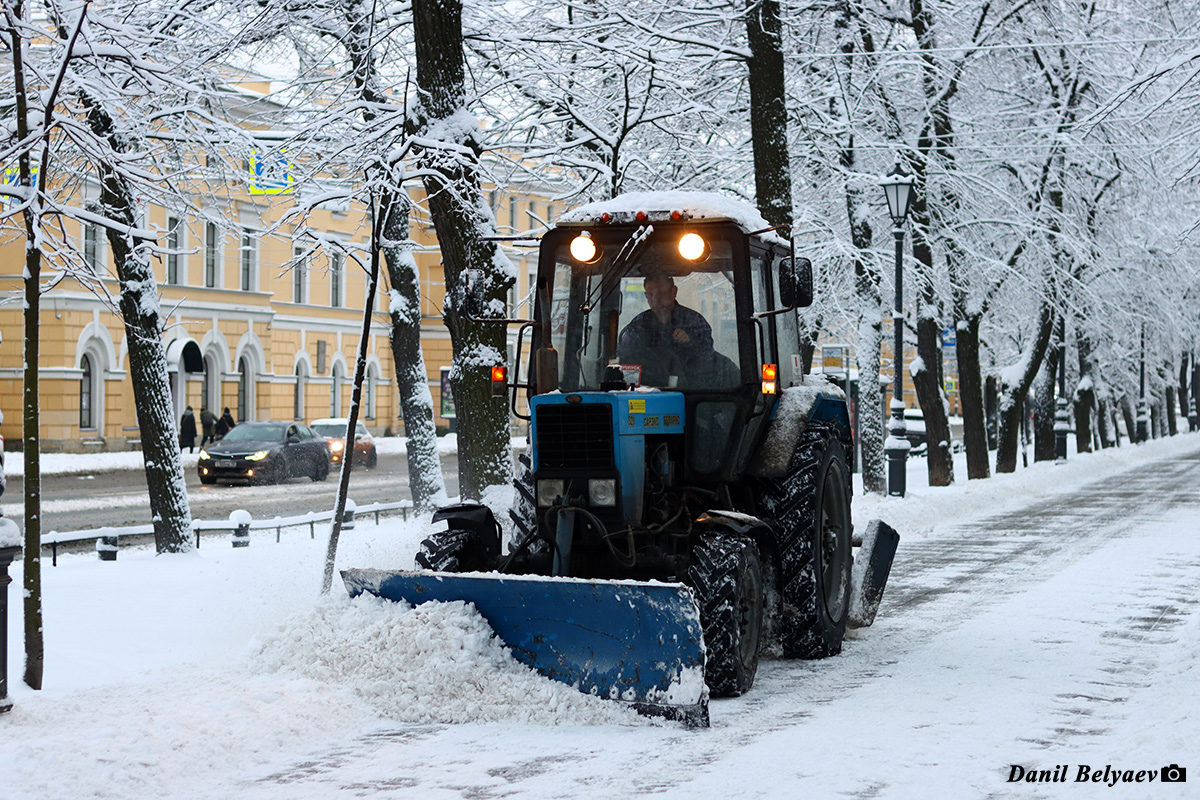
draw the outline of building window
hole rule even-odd
[[[82,358],[81,364],[82,374],[80,383],[79,424],[81,429],[90,429],[94,428],[93,402],[94,398],[94,375],[91,357],[85,354]]]
[[[367,370],[363,384],[363,406],[365,418],[371,420],[376,419],[376,386],[378,379],[376,368],[372,365]]]
[[[213,222],[206,222],[205,227],[205,272],[204,285],[208,288],[213,288],[217,286],[217,275],[219,263],[219,240],[217,224]]]
[[[93,274],[97,275],[102,273],[105,269],[104,248],[104,227],[93,223],[84,223],[84,259],[86,268]]]
[[[218,369],[216,360],[212,355],[204,358],[204,371],[202,380],[201,403],[202,407],[215,408],[220,407],[220,399],[217,392],[218,380]]]
[[[509,225],[511,233],[515,235],[518,231],[517,210],[517,200],[514,198],[510,198],[509,205]]]
[[[166,283],[171,284],[178,284],[182,282],[181,268],[182,264],[182,224],[180,219],[176,217],[167,217],[167,268]]]
[[[343,303],[343,294],[344,256],[340,253],[333,253],[330,257],[330,305],[333,307],[341,307]]]
[[[307,260],[305,256],[306,250],[303,246],[298,245],[294,247],[294,264],[292,268],[293,276],[293,302],[298,303],[306,303]]]
[[[258,260],[256,233],[249,229],[243,230],[240,251],[240,286],[242,291],[253,291],[254,287]]]
[[[341,363],[333,365],[331,376],[331,384],[330,417],[339,417],[341,406],[341,388],[343,379]]]
[[[305,417],[305,390],[306,376],[303,364],[297,364],[295,371],[294,404],[293,414],[295,420],[303,420]]]
[[[238,393],[237,397],[238,409],[238,419],[243,421],[250,420],[254,418],[249,406],[252,400],[252,391],[251,386],[252,372],[249,360],[243,356],[239,361]]]

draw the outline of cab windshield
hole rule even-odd
[[[590,264],[571,255],[571,236],[555,246],[553,283],[549,312],[551,341],[560,357],[560,388],[565,391],[595,390],[615,380],[638,386],[688,390],[730,390],[740,385],[734,284],[735,244],[728,229],[718,234],[703,231],[704,251],[697,259],[681,256],[680,240],[687,231],[677,227],[654,232],[640,243],[629,229],[589,231],[597,252]]]

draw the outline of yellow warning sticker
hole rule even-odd
[[[628,409],[630,414],[644,414],[646,410],[646,403],[645,399],[630,399],[628,402]]]

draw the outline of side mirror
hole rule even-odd
[[[811,262],[806,258],[789,258],[781,259],[780,266],[779,282],[780,304],[786,308],[804,308],[809,306],[813,303],[812,269]]]
[[[484,307],[485,277],[482,270],[474,269],[467,269],[464,275],[464,301],[463,308],[466,318],[477,318],[482,315]]]

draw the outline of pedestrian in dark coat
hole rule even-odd
[[[192,407],[188,405],[182,416],[180,426],[180,445],[181,451],[186,447],[189,453],[193,452],[194,448],[197,429]]]
[[[206,407],[202,407],[200,415],[202,437],[200,446],[203,447],[210,442],[215,442],[214,428],[215,424],[215,417]]]
[[[236,423],[233,418],[228,407],[225,407],[221,416],[216,423],[215,432],[218,439],[222,438],[231,430],[236,427]]]

